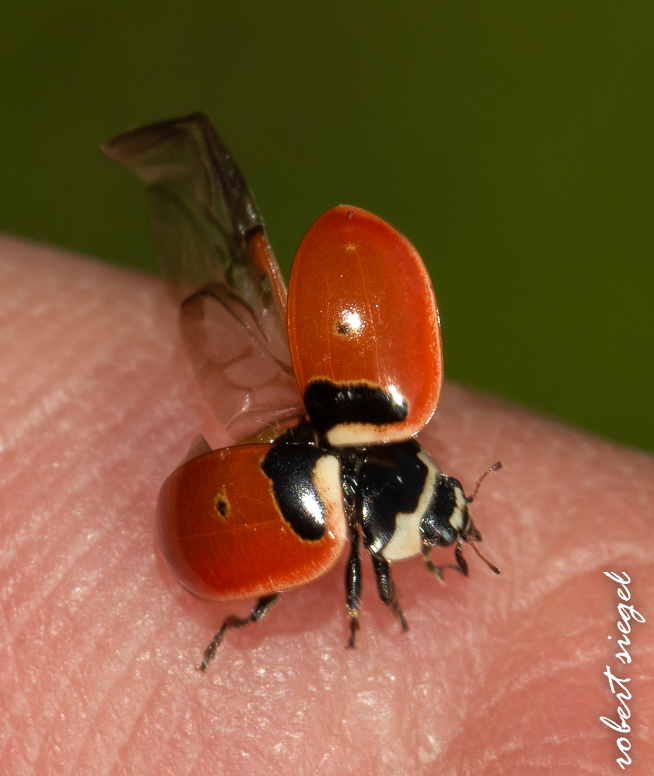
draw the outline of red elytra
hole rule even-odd
[[[161,488],[157,505],[157,538],[163,555],[181,585],[198,598],[213,600],[226,600],[266,595],[300,586],[322,575],[334,565],[347,541],[347,529],[340,492],[334,488],[327,506],[327,530],[322,540],[307,542],[300,538],[284,520],[271,493],[271,483],[261,469],[261,461],[270,449],[270,445],[242,445],[217,450],[185,462],[168,477]],[[333,457],[333,464],[337,469],[338,461]],[[338,473],[331,477],[338,483]]]
[[[351,424],[340,433],[339,446],[408,438],[425,424],[435,409],[442,383],[441,347],[436,303],[431,283],[420,257],[413,245],[387,222],[357,207],[339,206],[324,213],[309,230],[297,250],[289,289],[288,332],[295,373],[302,394],[310,380],[323,376],[338,384],[361,379],[373,385],[392,386],[405,397],[410,408],[405,421],[386,426]],[[199,598],[225,600],[268,595],[304,584],[329,571],[347,543],[347,530],[340,490],[328,506],[328,532],[318,543],[300,539],[283,518],[260,464],[271,445],[243,445],[218,450],[185,462],[167,478],[160,492],[157,508],[157,536],[162,553],[181,585]],[[260,234],[249,252],[266,257],[267,240]]]
[[[389,389],[406,400],[408,412],[403,421],[386,424],[350,424],[327,434],[328,441],[335,446],[378,444],[407,439],[419,431],[428,421],[437,406],[443,381],[442,350],[437,306],[430,278],[417,250],[401,233],[379,217],[359,208],[342,205],[325,212],[311,227],[301,242],[295,257],[289,286],[288,331],[294,370],[302,395],[312,380],[324,378],[339,385],[355,381]]]
[[[214,601],[259,596],[248,617],[227,616],[206,651],[200,669],[205,670],[227,630],[261,620],[281,592],[309,582],[329,570],[349,543],[345,580],[351,647],[355,644],[361,600],[360,541],[371,556],[379,595],[407,628],[390,572],[391,563],[421,554],[428,570],[443,579],[442,569],[430,559],[431,548],[455,546],[456,567],[467,576],[462,546],[482,540],[467,508],[478,492],[467,498],[459,481],[444,474],[412,437],[427,423],[439,400],[443,376],[439,318],[430,278],[415,247],[398,231],[375,215],[344,204],[324,213],[307,232],[296,254],[287,301],[286,289],[253,198],[238,167],[206,115],[196,114],[131,130],[103,146],[104,152],[141,178],[149,188],[162,268],[185,294],[180,316],[183,338],[203,392],[221,422],[239,445],[212,452],[205,441],[193,445],[187,458],[162,485],[157,506],[157,534],[161,551],[178,582],[197,597]]]

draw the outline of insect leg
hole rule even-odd
[[[242,618],[232,615],[226,617],[218,631],[205,651],[203,660],[198,669],[204,672],[220,645],[226,632],[231,629],[238,629],[250,623],[260,622],[280,597],[281,593],[273,593],[273,594],[259,598],[250,613],[248,617]]]
[[[443,569],[452,569],[461,572],[459,565],[449,564],[442,566],[436,565],[431,558],[431,552],[432,548],[426,545],[422,545],[421,552],[425,566],[430,573],[436,576],[442,584],[445,584],[443,573]]]
[[[457,543],[455,550],[455,558],[460,569],[464,576],[468,577],[468,566],[467,562],[463,556],[462,551],[462,543]]]
[[[373,567],[378,586],[378,590],[380,597],[387,607],[391,607],[400,620],[404,632],[408,631],[408,625],[398,601],[396,588],[391,578],[390,567],[390,563],[382,557],[378,555],[371,555]]]
[[[347,615],[350,623],[350,636],[348,644],[348,648],[355,648],[356,634],[360,627],[359,621],[362,579],[361,578],[361,567],[359,549],[359,531],[357,527],[353,527],[350,532],[350,554],[347,562],[345,579]]]

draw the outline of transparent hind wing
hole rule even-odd
[[[289,354],[287,342],[268,328],[275,322],[267,317],[261,306],[253,308],[224,284],[211,284],[192,295],[182,304],[180,318],[182,336],[205,397],[234,439],[243,439],[254,436],[264,429],[280,429],[305,413],[293,371],[286,363]]]
[[[148,187],[152,226],[162,270],[183,299],[180,320],[184,340],[204,394],[216,414],[236,440],[251,436],[266,428],[279,426],[305,413],[291,364],[286,328],[286,287],[264,231],[263,223],[249,188],[234,160],[205,114],[198,114],[148,125],[125,133],[103,145],[103,152],[141,179]]]
[[[263,256],[251,256],[252,236],[264,233],[263,222],[253,197],[237,165],[206,114],[198,113],[183,118],[155,123],[126,132],[103,145],[103,153],[118,162],[144,182],[148,188],[154,231],[163,272],[171,280],[184,286],[185,296],[208,283],[223,281],[247,301],[254,295],[264,298],[266,305],[277,304],[285,317],[285,286],[269,245]]]

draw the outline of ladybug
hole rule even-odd
[[[439,401],[443,377],[439,316],[430,277],[415,247],[386,221],[360,208],[341,205],[326,212],[310,227],[295,255],[288,295],[253,198],[236,163],[205,114],[197,114],[132,130],[105,144],[103,151],[147,183],[162,268],[182,294],[180,321],[183,338],[205,396],[237,444],[215,451],[199,436],[183,463],[164,481],[155,512],[160,550],[178,582],[196,597],[213,601],[258,598],[248,617],[227,616],[205,653],[200,669],[205,671],[228,630],[261,620],[283,592],[312,581],[327,572],[347,550],[345,582],[350,647],[354,647],[359,624],[361,592],[360,543],[371,557],[380,598],[408,629],[391,576],[391,563],[421,555],[428,569],[443,581],[442,569],[429,558],[433,547],[455,546],[456,570],[469,574],[462,547],[469,543],[495,573],[501,573],[474,546],[482,539],[467,509],[478,489],[468,498],[458,480],[444,474],[413,437],[429,420]]]

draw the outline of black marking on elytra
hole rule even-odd
[[[326,510],[318,490],[313,480],[313,474],[318,461],[328,453],[314,444],[296,441],[293,432],[289,432],[277,440],[263,459],[261,468],[271,482],[275,499],[281,513],[296,534],[301,538],[308,541],[319,541],[326,533]],[[312,509],[307,508],[307,504],[311,505]]]
[[[311,380],[304,394],[304,403],[313,424],[319,433],[324,434],[336,426],[342,424],[364,424],[383,425],[401,422],[406,419],[408,412],[408,404],[404,398],[399,404],[389,390],[363,383],[336,384],[328,380]]]
[[[457,486],[462,492],[462,487],[458,480],[442,474],[438,476],[433,500],[421,521],[420,528],[424,544],[431,546],[449,546],[457,540],[459,533],[451,524],[450,520],[456,508],[456,490]]]
[[[421,449],[417,442],[411,440],[404,443],[379,446],[368,448],[358,476],[364,544],[370,553],[379,553],[390,541],[396,529],[397,514],[410,513],[416,511],[428,474],[428,467],[418,456]]]
[[[217,493],[214,498],[214,508],[217,514],[221,519],[228,520],[231,515],[231,505],[226,493],[225,488],[223,490]]]

